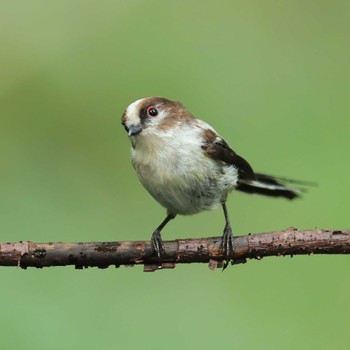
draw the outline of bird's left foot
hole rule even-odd
[[[227,267],[230,261],[230,257],[232,254],[234,250],[234,245],[233,243],[234,239],[230,225],[226,225],[224,231],[222,238],[222,244],[221,242],[223,252],[225,257],[225,261],[223,267],[224,271]]]

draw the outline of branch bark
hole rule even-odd
[[[221,237],[210,237],[212,238],[188,239],[181,239],[170,241],[164,241],[166,254],[160,264],[154,254],[150,241],[99,242],[73,243],[54,242],[44,243],[26,242],[0,243],[0,266],[17,266],[22,268],[33,267],[41,268],[45,267],[73,265],[78,269],[90,267],[106,268],[112,265],[117,267],[121,265],[132,266],[136,264],[144,264],[144,271],[153,271],[163,268],[174,268],[177,263],[208,263],[211,270],[221,266],[224,259],[221,247]],[[270,256],[325,254],[350,254],[350,230],[298,230],[293,227],[282,231],[247,235],[234,238],[234,251],[230,258],[233,264],[244,263],[249,259],[260,259]]]

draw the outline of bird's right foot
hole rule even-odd
[[[165,250],[164,245],[162,240],[161,235],[159,230],[155,230],[152,235],[151,239],[151,243],[155,253],[156,253],[160,262],[162,255],[166,254],[165,253]]]

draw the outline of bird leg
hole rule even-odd
[[[224,201],[222,204],[226,222],[222,238],[222,242],[221,245],[225,255],[226,261],[223,268],[224,269],[227,267],[230,260],[229,257],[234,250],[233,240],[234,240],[231,227],[227,209],[226,204]]]
[[[159,261],[161,257],[161,256],[165,254],[165,251],[163,242],[161,236],[161,231],[166,225],[169,221],[175,218],[176,214],[172,214],[168,213],[167,217],[162,222],[153,233],[151,239],[151,243],[155,252],[157,254]]]

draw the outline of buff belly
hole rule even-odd
[[[220,203],[226,199],[227,193],[234,188],[237,180],[237,170],[232,166],[217,164],[212,159],[206,159],[201,167],[195,167],[190,164],[186,165],[177,163],[176,167],[169,166],[165,167],[159,167],[154,164],[133,164],[140,180],[143,185],[156,201],[166,208],[168,212],[173,214],[190,215],[198,213],[204,210],[210,210],[216,208]]]

